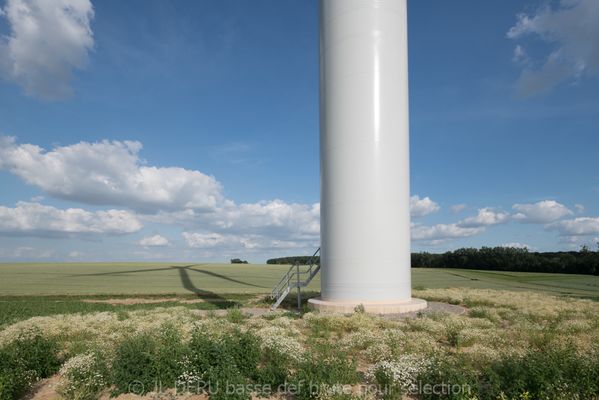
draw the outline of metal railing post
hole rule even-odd
[[[283,300],[287,297],[293,286],[293,275],[296,274],[296,280],[295,284],[297,288],[297,303],[298,311],[301,312],[301,286],[307,286],[319,271],[320,267],[319,263],[315,263],[316,255],[320,252],[320,248],[318,248],[308,261],[308,269],[304,272],[300,272],[300,264],[296,263],[291,266],[287,272],[279,282],[273,289],[271,294],[275,302],[271,308],[273,310],[277,308]],[[308,275],[303,282],[300,275],[304,274]]]
[[[300,278],[299,263],[296,264],[297,284],[297,300],[298,312],[301,312],[301,297]]]

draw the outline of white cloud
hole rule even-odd
[[[514,58],[525,65],[518,82],[519,91],[524,95],[530,95],[549,90],[562,81],[570,79],[578,79],[586,75],[591,76],[599,75],[599,6],[599,0],[561,0],[558,7],[554,9],[549,5],[544,6],[533,15],[521,14],[517,16],[517,22],[507,33],[508,38],[516,40],[521,39],[527,35],[535,35],[552,47],[551,53],[540,67],[535,66],[534,62],[527,57],[524,48],[520,45],[516,46]]]
[[[312,250],[318,244],[301,241],[275,239],[262,235],[238,235],[230,234],[226,235],[215,233],[183,232],[182,235],[189,247],[203,249],[217,248],[222,251],[240,250],[253,251],[284,249],[301,249],[305,251]]]
[[[514,49],[513,57],[512,59],[515,63],[522,64],[527,64],[531,61],[530,60],[526,52],[522,46],[521,45],[517,45]]]
[[[221,251],[229,251],[243,250],[251,252],[257,252],[267,250],[297,249],[300,253],[311,253],[318,247],[320,231],[320,208],[319,203],[309,204],[291,204],[278,199],[237,205],[230,201],[226,201],[224,206],[215,210],[211,213],[199,214],[192,211],[185,211],[170,213],[161,213],[157,215],[143,217],[156,222],[178,223],[186,226],[188,230],[182,234],[184,239],[189,247],[197,249],[217,249]]]
[[[579,214],[584,212],[585,210],[585,209],[584,205],[580,204],[575,204],[574,207],[575,208],[577,213],[579,213]]]
[[[285,249],[299,249],[307,253],[312,252],[319,245],[320,225],[320,207],[318,203],[312,204],[289,204],[280,200],[274,200],[247,204],[235,205],[230,201],[225,208],[219,209],[209,215],[200,215],[196,221],[195,225],[205,227],[209,225],[212,231],[196,233],[184,232],[183,236],[189,246],[195,248],[211,248],[218,247],[224,249],[245,249],[251,251]]]
[[[307,240],[318,238],[320,233],[320,203],[309,204],[287,203],[278,199],[270,201],[262,201],[255,203],[246,203],[238,205],[229,200],[225,201],[223,206],[216,209],[209,213],[199,213],[192,210],[185,210],[170,212],[160,212],[154,215],[142,215],[141,218],[149,222],[165,224],[178,224],[189,230],[202,229],[208,229],[213,232],[242,235],[248,234],[269,236],[288,239]]]
[[[240,242],[244,248],[249,249],[272,250],[277,250],[300,249],[307,254],[312,253],[319,244],[316,242],[287,240],[283,240],[248,236],[240,238]]]
[[[413,225],[411,230],[412,240],[428,240],[451,239],[469,237],[482,233],[486,229],[483,227],[462,227],[455,223],[453,224],[439,224],[431,226],[419,225]]]
[[[195,233],[183,232],[182,235],[185,240],[190,247],[197,248],[210,248],[219,245],[223,244],[227,241],[227,237],[223,235],[216,233]]]
[[[248,248],[298,248],[304,245],[308,251],[318,245],[320,230],[320,203],[308,204],[287,203],[278,199],[253,203],[236,204],[222,195],[222,188],[215,178],[196,171],[179,168],[165,168],[149,166],[142,161],[139,154],[142,147],[138,142],[105,141],[94,143],[83,142],[67,146],[59,146],[49,151],[31,144],[17,144],[14,138],[0,137],[0,169],[8,170],[26,182],[39,188],[51,196],[92,205],[121,206],[139,211],[138,219],[154,223],[183,226],[187,231],[185,240],[192,248],[202,248],[232,245]],[[152,241],[145,237],[139,244],[148,247]],[[194,236],[191,232],[202,231]],[[234,239],[229,243],[229,236]]]
[[[92,212],[77,208],[59,209],[37,203],[18,202],[15,208],[0,206],[0,233],[16,234],[38,236],[50,236],[72,234],[121,234],[132,233],[140,230],[142,225],[135,215],[129,211],[119,210],[112,210]]]
[[[214,177],[206,175],[198,171],[174,167],[164,167],[146,166],[140,158],[141,143],[129,141],[105,141],[93,143],[83,142],[67,146],[58,146],[48,152],[33,144],[17,144],[12,137],[0,137],[0,169],[8,170],[30,185],[34,185],[50,195],[64,199],[99,205],[122,206],[145,212],[154,212],[160,209],[181,209],[186,208],[204,211],[212,210],[222,201],[221,186]]]
[[[529,245],[517,242],[511,242],[509,243],[505,243],[500,245],[500,247],[515,248],[527,249],[531,250],[534,249],[530,246]]]
[[[139,241],[139,245],[146,247],[160,247],[169,245],[169,240],[166,238],[160,235],[155,235],[151,236],[145,237]]]
[[[572,211],[562,204],[552,200],[545,200],[532,204],[514,204],[513,209],[518,212],[513,215],[513,219],[526,223],[536,223],[543,224],[555,221],[563,217],[573,214]]]
[[[73,145],[59,146],[47,151],[33,144],[19,144],[12,138],[0,137],[0,169],[5,169],[51,196],[92,205],[119,206],[136,210],[139,214],[126,211],[139,225],[123,232],[132,232],[141,228],[141,221],[157,224],[181,226],[184,230],[182,236],[190,251],[206,254],[214,252],[265,254],[269,252],[279,255],[287,250],[307,254],[317,248],[320,240],[320,203],[307,204],[289,203],[279,199],[239,204],[224,197],[221,186],[215,178],[193,170],[149,166],[140,157],[141,143],[128,141],[104,141],[95,143],[81,142]],[[503,213],[491,211],[466,220],[473,226],[455,224],[441,224],[428,227],[419,225],[414,227],[413,238],[430,242],[475,235],[484,231],[484,226],[500,222]],[[428,197],[414,196],[410,198],[412,215],[423,216],[440,210],[439,205]],[[147,248],[170,243],[167,239],[158,235],[142,237],[138,244]],[[46,231],[86,231],[83,227],[75,229],[49,228],[46,222],[35,227],[34,232],[39,235]],[[18,235],[22,229],[6,226],[3,232]],[[490,221],[480,219],[491,213],[495,217]],[[95,224],[87,224],[86,229],[91,229]],[[79,209],[81,213],[96,214]]]
[[[510,217],[509,213],[504,212],[495,210],[487,207],[479,209],[477,215],[473,217],[469,217],[458,223],[460,227],[468,228],[472,228],[488,226],[500,224],[508,222]]]
[[[214,227],[225,229],[237,232],[258,232],[266,230],[270,232],[293,233],[297,235],[311,236],[320,235],[320,203],[308,204],[290,204],[278,199],[270,201],[263,201],[255,203],[248,203],[239,205],[229,202],[213,214],[207,217]]]
[[[569,250],[574,251],[580,251],[583,247],[583,246],[587,248],[592,251],[598,250],[598,243],[599,238],[592,238],[584,235],[578,236],[559,236],[559,243],[566,245]]]
[[[8,0],[0,17],[5,17],[10,28],[10,35],[0,39],[0,73],[7,79],[21,85],[27,94],[46,99],[61,99],[71,95],[70,81],[74,70],[83,69],[88,61],[88,53],[93,47],[94,42],[91,24],[94,14],[91,0]]]
[[[416,224],[412,224],[411,229],[412,240],[419,241],[427,241],[427,244],[439,244],[449,239],[456,239],[474,236],[485,232],[487,226],[495,225],[508,222],[510,218],[509,214],[505,212],[495,210],[491,208],[480,208],[476,216],[466,218],[456,223],[446,224],[438,224],[430,226]]]
[[[464,203],[460,204],[452,205],[450,208],[451,212],[455,214],[462,212],[466,207],[466,204],[462,204]]]
[[[417,195],[410,197],[410,211],[412,217],[420,217],[428,215],[439,211],[440,207],[436,202],[433,201],[428,197],[421,198]]]
[[[584,217],[574,219],[559,221],[546,225],[546,228],[550,230],[557,230],[561,236],[577,236],[594,235],[599,234],[599,218]]]
[[[308,204],[287,203],[281,200],[275,200],[237,205],[229,201],[222,207],[209,214],[199,214],[187,212],[161,213],[155,216],[144,216],[155,221],[159,220],[184,224],[187,229],[183,236],[189,247],[203,249],[217,249],[221,251],[233,252],[237,251],[256,252],[272,251],[274,255],[285,254],[280,250],[288,250],[292,249],[299,254],[306,254],[311,253],[319,246],[320,238],[320,203]]]

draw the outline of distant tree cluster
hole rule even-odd
[[[235,258],[230,260],[231,264],[248,264],[248,261],[239,259],[240,258]]]
[[[525,248],[501,247],[463,248],[439,254],[425,252],[411,253],[411,267],[416,268],[453,268],[487,270],[523,272],[539,272],[599,275],[599,250],[593,251],[584,245],[580,251],[558,252],[531,252]],[[271,259],[267,260],[267,264],[281,264],[292,265],[296,263],[304,266],[310,262],[310,256],[290,256]],[[320,257],[316,256],[315,260],[316,264],[320,264]]]
[[[586,247],[582,247],[580,251],[560,252],[531,252],[524,248],[498,247],[482,247],[481,249],[471,248],[464,248],[439,254],[424,252],[412,254],[412,267],[419,268],[454,268],[488,270],[506,271],[563,273],[599,275],[599,251],[593,251]]]
[[[311,256],[288,256],[290,257],[285,257],[269,259],[267,260],[267,264],[287,264],[294,265],[292,264],[306,265],[310,263]],[[320,257],[316,256],[314,259],[315,264],[320,264]]]

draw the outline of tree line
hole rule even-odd
[[[544,252],[531,252],[525,248],[499,247],[482,247],[481,249],[471,248],[462,248],[440,254],[435,254],[426,252],[412,253],[412,268],[454,268],[505,271],[532,272],[564,273],[599,275],[599,251],[592,251],[587,247],[582,247],[580,251]]]
[[[296,264],[303,265],[308,265],[310,262],[311,256],[290,256],[278,258],[268,259],[266,263],[269,264],[288,264],[292,265]],[[314,264],[320,264],[320,258],[321,257],[318,256],[314,257]]]
[[[545,252],[532,252],[525,248],[501,247],[463,248],[438,254],[425,252],[411,253],[411,268],[453,268],[487,270],[523,272],[542,272],[599,275],[599,251],[593,251],[584,245],[579,251]],[[268,264],[283,264],[292,265],[296,263],[303,265],[309,264],[311,256],[290,256],[266,260]],[[316,264],[320,264],[320,257],[315,257]]]

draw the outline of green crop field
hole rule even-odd
[[[297,314],[294,292],[284,301],[279,312],[266,312],[272,301],[266,295],[290,266],[264,265],[136,263],[61,264],[0,264],[0,359],[9,360],[0,362],[0,398],[13,400],[54,398],[100,400],[109,398],[110,393],[126,393],[130,400],[148,400],[167,397],[136,391],[139,383],[150,389],[158,381],[170,390],[180,383],[176,377],[191,377],[222,385],[234,382],[268,385],[276,379],[275,389],[283,382],[309,382],[325,389],[331,384],[373,386],[402,391],[407,381],[435,385],[444,382],[463,389],[468,396],[451,398],[508,399],[596,399],[599,392],[599,296],[599,276],[450,269],[412,269],[414,296],[429,301],[430,308],[412,316],[373,316],[358,311],[345,316],[310,312],[306,299],[319,293],[319,276],[304,292],[301,312]],[[44,379],[25,397],[34,381],[22,380],[28,367]],[[275,399],[287,398],[284,392],[273,394],[267,391],[259,397]],[[248,395],[209,398],[248,399],[257,397]],[[392,371],[415,371],[408,374],[396,374]],[[169,392],[169,399],[184,399]],[[413,399],[450,398],[422,396]],[[295,399],[316,398],[307,394]],[[350,397],[317,397],[335,399]]]
[[[185,264],[151,263],[87,263],[41,264],[0,264],[0,295],[90,295],[111,294],[115,295],[194,294],[206,296],[218,294],[253,294],[268,293],[290,266],[275,265]],[[599,298],[599,276],[538,273],[527,273],[448,269],[412,269],[413,287],[418,288],[440,288],[459,287],[541,291],[553,294],[593,298]],[[320,283],[318,275],[308,289],[317,291]]]
[[[0,293],[12,295],[51,295],[142,294],[189,294],[208,295],[218,293],[268,293],[290,266],[268,265],[195,264],[143,263],[102,263],[70,264],[0,264]]]

